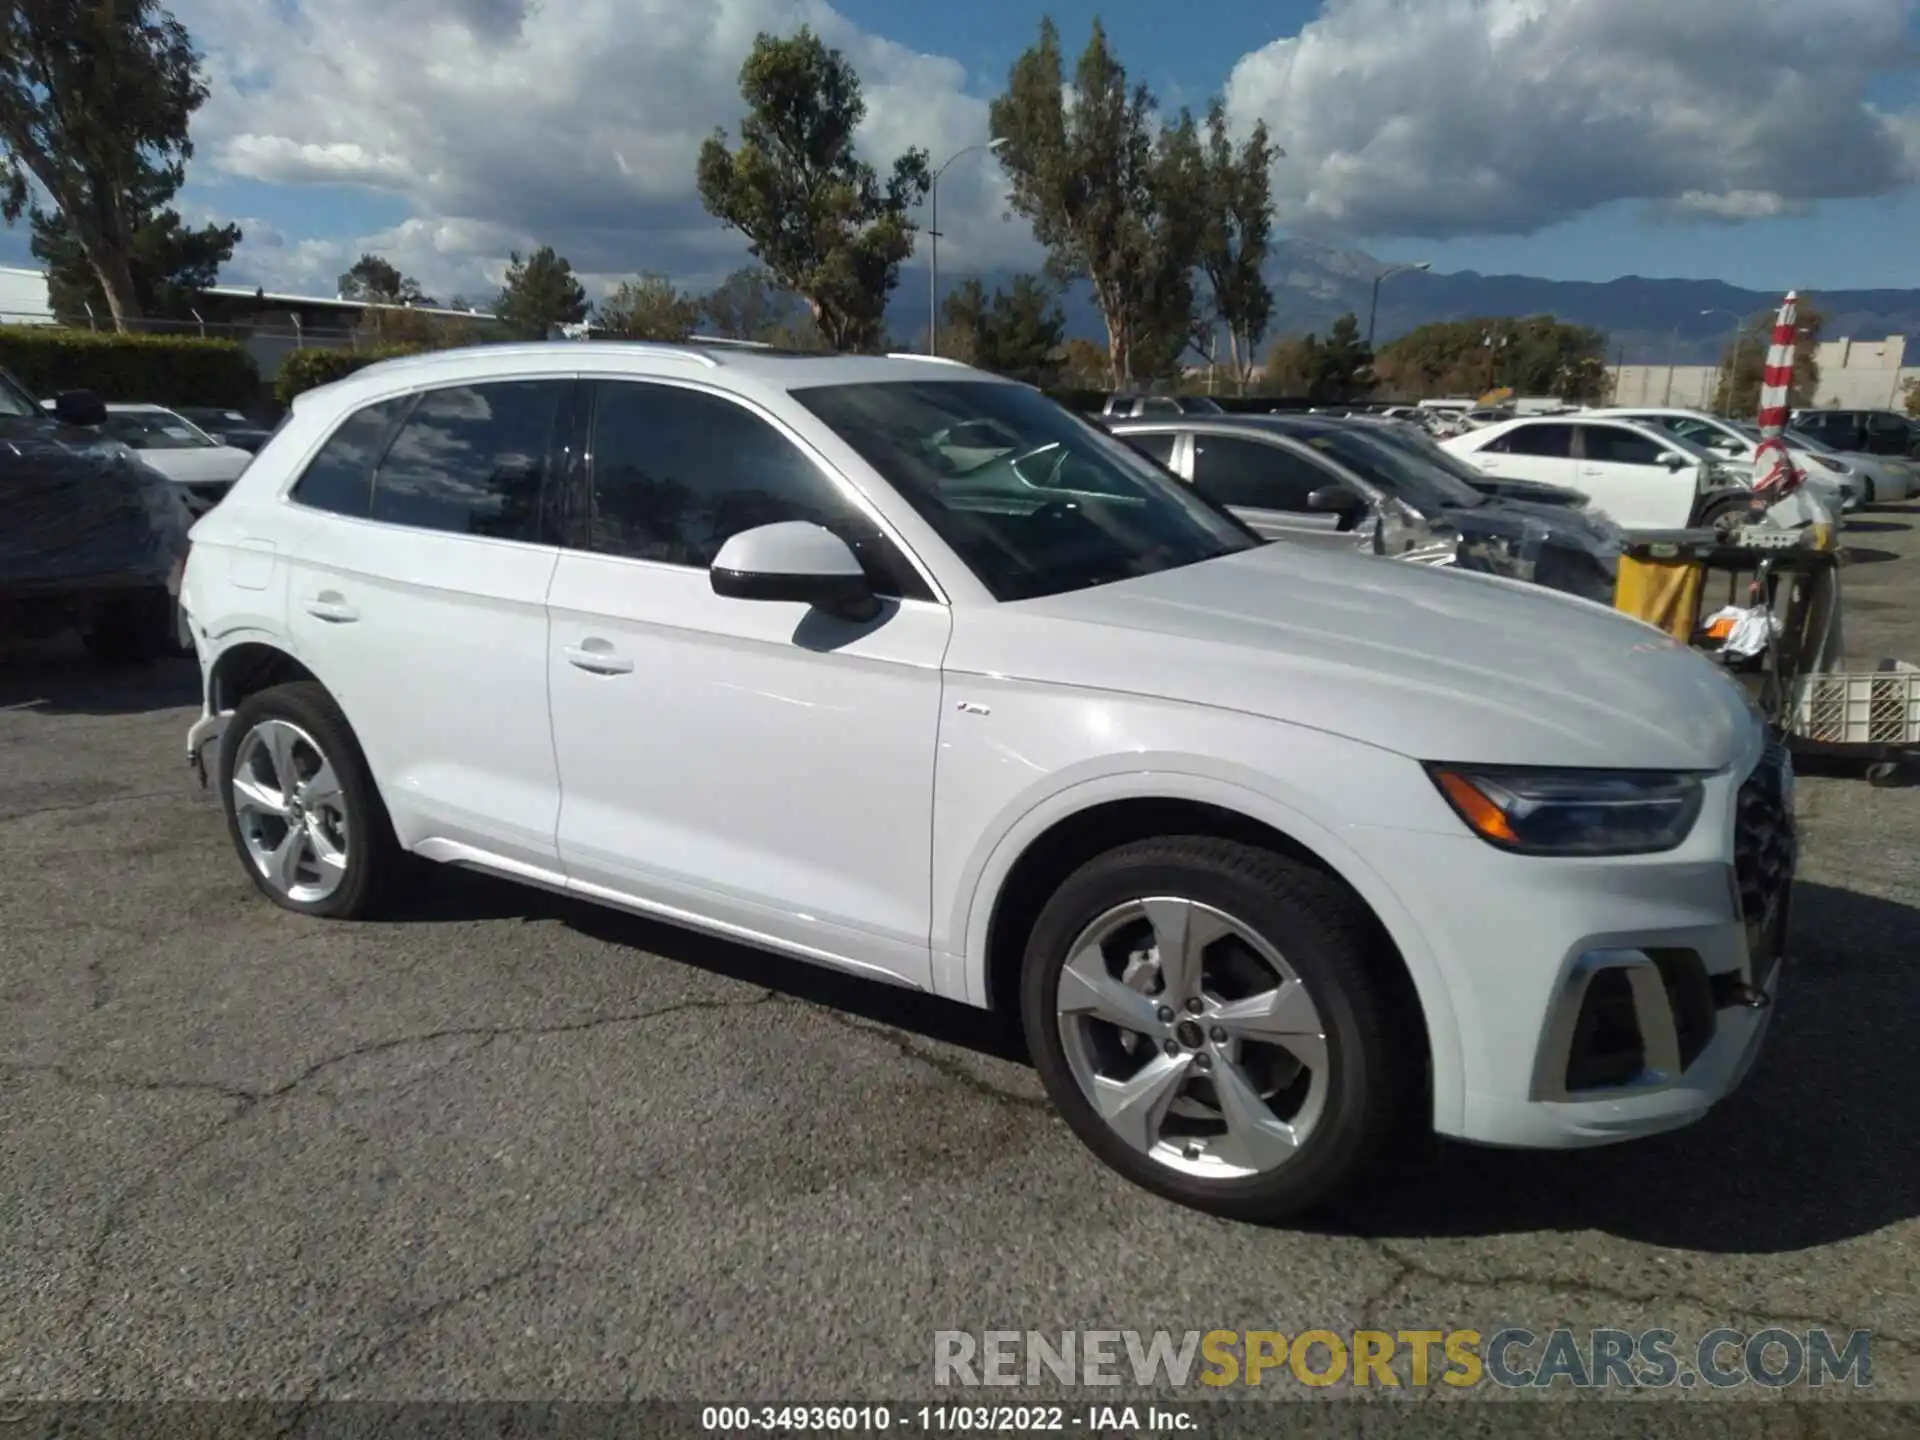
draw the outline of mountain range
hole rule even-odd
[[[1425,323],[1473,318],[1546,315],[1599,330],[1608,336],[1608,362],[1634,364],[1717,364],[1734,327],[1726,315],[1757,316],[1777,308],[1785,291],[1752,291],[1714,280],[1659,279],[1631,276],[1604,282],[1566,281],[1466,271],[1446,274],[1411,272],[1396,275],[1381,287],[1376,339],[1380,344]],[[1275,315],[1268,334],[1325,333],[1342,314],[1352,311],[1366,327],[1373,280],[1387,266],[1366,253],[1291,237],[1275,241],[1267,275],[1275,296]],[[1810,290],[1801,296],[1823,314],[1822,337],[1879,342],[1891,336],[1920,336],[1920,290]],[[926,270],[905,272],[889,311],[895,335],[924,337],[926,326]],[[1103,341],[1105,330],[1087,287],[1077,285],[1063,299],[1069,336]],[[989,289],[1012,282],[1012,272],[952,275],[952,284],[976,277]]]

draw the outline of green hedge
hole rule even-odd
[[[276,398],[283,404],[290,404],[298,394],[338,380],[379,361],[420,352],[423,347],[398,345],[357,349],[312,348],[294,351],[285,358],[276,381]]]
[[[260,395],[260,378],[253,359],[241,345],[231,341],[182,336],[106,333],[49,326],[0,325],[0,363],[41,399],[66,390],[91,389],[108,402],[144,402],[173,405],[244,406],[256,403]]]

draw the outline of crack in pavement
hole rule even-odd
[[[178,798],[180,792],[177,788],[164,791],[110,796],[87,801],[63,803],[18,812],[0,813],[0,825],[46,815],[64,813],[76,813],[98,808],[146,801]]]
[[[385,1333],[368,1344],[372,1331],[362,1330],[343,1344],[360,1347],[352,1356],[322,1373],[309,1385],[280,1434],[283,1439],[294,1434],[319,1402],[327,1387],[402,1347],[418,1332],[446,1314],[543,1269],[548,1252],[557,1243],[579,1234],[608,1216],[639,1192],[628,1188],[612,1196],[579,1219],[535,1241],[532,1253],[519,1263],[451,1294],[411,1309],[384,1324]]]
[[[441,1039],[478,1038],[483,1042],[462,1058],[468,1058],[500,1039],[579,1034],[615,1026],[645,1023],[671,1015],[693,1011],[754,1008],[785,998],[767,989],[751,999],[684,1001],[645,1010],[597,1016],[567,1022],[455,1027],[367,1042],[317,1060],[283,1083],[266,1090],[254,1090],[214,1081],[182,1081],[79,1073],[66,1066],[0,1064],[0,1074],[49,1076],[77,1087],[91,1086],[147,1093],[190,1093],[214,1095],[232,1102],[232,1108],[205,1131],[120,1194],[111,1203],[83,1257],[84,1279],[73,1321],[82,1362],[97,1374],[100,1366],[95,1340],[99,1294],[105,1271],[105,1253],[132,1203],[197,1153],[220,1138],[239,1120],[268,1104],[287,1097],[324,1072],[351,1061]]]
[[[915,1043],[912,1036],[893,1027],[865,1020],[846,1012],[807,1002],[799,1002],[817,1011],[838,1026],[883,1041],[905,1058],[927,1066],[942,1076],[982,1096],[1006,1102],[1023,1109],[1056,1113],[1051,1101],[1044,1097],[1035,1097],[1004,1088],[974,1074],[952,1059],[927,1050]]]
[[[1717,1312],[1763,1322],[1757,1329],[1781,1323],[1850,1334],[1857,1330],[1870,1330],[1875,1346],[1885,1344],[1902,1351],[1920,1351],[1920,1344],[1909,1338],[1823,1316],[1734,1308],[1692,1291],[1676,1289],[1642,1292],[1600,1281],[1576,1280],[1519,1272],[1477,1276],[1457,1274],[1406,1255],[1383,1241],[1367,1240],[1374,1252],[1399,1268],[1394,1280],[1369,1305],[1378,1307],[1413,1277],[1470,1290],[1498,1290],[1529,1288],[1565,1298],[1587,1295],[1633,1304],[1658,1306],[1676,1301],[1686,1302],[1709,1314]]]

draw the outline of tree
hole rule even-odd
[[[370,304],[409,305],[432,304],[417,281],[403,273],[385,258],[369,253],[364,253],[350,270],[338,278],[337,289],[341,298]]]
[[[1111,358],[1106,347],[1089,340],[1075,337],[1067,340],[1061,349],[1060,379],[1062,383],[1080,389],[1104,389],[1111,381]]]
[[[1056,353],[1064,340],[1065,317],[1050,286],[1040,277],[1023,274],[1014,278],[1011,291],[997,290],[989,298],[979,280],[969,280],[949,293],[944,303],[943,343],[951,356],[978,367],[1035,384],[1047,384],[1057,371]]]
[[[1089,280],[1107,328],[1110,378],[1115,385],[1129,385],[1142,369],[1160,370],[1192,341],[1192,272],[1197,262],[1203,216],[1196,201],[1198,140],[1188,114],[1156,137],[1149,132],[1154,102],[1145,85],[1131,87],[1098,22],[1076,68],[1069,101],[1057,29],[1050,20],[1042,20],[1038,41],[1012,67],[1006,92],[991,104],[991,128],[1005,142],[999,158],[1013,180],[1012,209],[1030,219],[1036,237],[1048,252],[1048,273],[1057,282]]]
[[[1374,372],[1382,384],[1398,395],[1411,398],[1482,393],[1503,385],[1521,394],[1550,395],[1575,403],[1592,403],[1606,398],[1611,378],[1605,362],[1606,337],[1595,329],[1561,322],[1548,315],[1525,318],[1482,318],[1423,325],[1379,348]]]
[[[129,200],[134,219],[128,259],[141,317],[188,318],[198,294],[217,282],[219,267],[229,259],[244,233],[233,224],[188,228],[169,203],[173,187],[166,177],[156,176],[151,184],[140,186]],[[32,253],[47,269],[50,306],[63,323],[80,324],[113,312],[97,273],[64,214],[35,207],[31,211]]]
[[[790,39],[760,33],[740,73],[740,90],[748,108],[735,150],[719,130],[702,145],[697,168],[698,189],[707,211],[748,238],[750,250],[782,284],[804,298],[820,331],[835,350],[870,349],[883,339],[887,298],[898,283],[900,265],[912,252],[916,228],[907,215],[930,188],[926,152],[914,148],[895,160],[885,186],[854,151],[853,134],[867,112],[857,74],[839,51],[830,49],[806,26]]]
[[[679,290],[667,276],[649,272],[634,281],[623,282],[613,294],[600,302],[596,309],[595,321],[598,326],[631,340],[682,341],[690,336],[699,318],[699,302]]]
[[[717,335],[738,340],[763,340],[766,333],[789,318],[798,301],[790,292],[783,290],[764,267],[748,266],[733,271],[711,292],[700,301],[700,310]]]
[[[1902,383],[1901,388],[1902,401],[1905,412],[1909,417],[1920,418],[1920,380],[1910,379]]]
[[[1314,398],[1337,403],[1353,402],[1362,398],[1375,386],[1374,354],[1361,335],[1356,315],[1349,311],[1336,321],[1319,353],[1319,366]]]
[[[1349,312],[1336,321],[1324,341],[1316,334],[1283,338],[1275,343],[1267,358],[1262,388],[1275,395],[1308,400],[1313,403],[1348,403],[1362,398],[1374,388],[1373,355],[1361,337],[1356,316]]]
[[[1264,122],[1258,122],[1237,152],[1228,133],[1224,105],[1216,99],[1208,111],[1206,152],[1203,160],[1204,222],[1199,245],[1199,265],[1209,284],[1209,328],[1225,329],[1236,388],[1243,392],[1260,342],[1272,317],[1273,296],[1262,272],[1269,254],[1272,222],[1271,168],[1277,153]]]
[[[1775,308],[1751,317],[1741,329],[1738,344],[1729,344],[1722,353],[1714,406],[1722,413],[1742,417],[1757,417],[1765,365],[1779,311]],[[1789,402],[1796,407],[1813,406],[1821,376],[1817,355],[1825,316],[1805,297],[1800,298],[1797,309],[1794,373]]]
[[[36,183],[83,254],[118,330],[144,314],[134,267],[143,222],[179,188],[190,155],[189,120],[209,95],[187,30],[155,0],[9,0],[0,22],[0,212],[10,226],[28,212]]]
[[[494,306],[494,314],[512,330],[543,340],[555,326],[580,323],[587,316],[589,306],[585,292],[565,258],[558,256],[551,246],[542,246],[523,259],[518,251],[511,252],[502,290]]]

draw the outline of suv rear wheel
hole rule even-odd
[[[223,735],[219,761],[220,790],[231,837],[255,885],[273,902],[298,913],[329,918],[361,918],[374,911],[404,857],[361,751],[336,703],[321,684],[304,680],[272,687],[247,698],[238,706]]]
[[[1042,911],[1029,940],[1023,971],[1022,1013],[1030,1050],[1049,1093],[1079,1137],[1113,1169],[1150,1190],[1212,1214],[1257,1221],[1281,1220],[1324,1205],[1378,1160],[1419,1102],[1408,1057],[1423,1053],[1395,1018],[1390,982],[1365,909],[1342,885],[1307,865],[1269,851],[1211,837],[1141,841],[1100,856],[1069,877]]]

